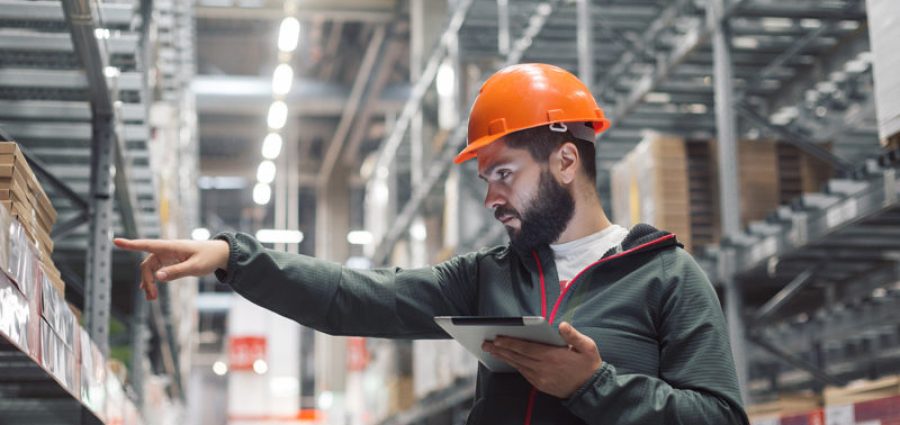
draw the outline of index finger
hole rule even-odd
[[[115,238],[113,241],[116,246],[122,249],[134,251],[140,251],[153,253],[169,251],[171,248],[169,242],[160,240],[140,239],[133,240],[122,238]]]

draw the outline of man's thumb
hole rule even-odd
[[[586,352],[594,350],[594,343],[592,339],[582,334],[567,322],[560,323],[559,330],[560,334],[566,343],[574,347],[577,352]]]

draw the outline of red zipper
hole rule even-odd
[[[580,276],[589,269],[599,264],[628,255],[645,248],[658,244],[676,237],[676,234],[670,234],[614,255],[600,259],[584,268],[563,288],[555,303],[548,322],[552,325],[561,303],[569,289],[573,287]],[[531,251],[536,262],[538,270],[541,289],[542,316],[546,318],[546,302],[545,279],[541,263],[536,251]],[[524,425],[530,425],[537,393],[536,388],[532,387],[527,405]]]
[[[670,234],[640,245],[623,252],[601,259],[587,266],[578,273],[562,290],[554,305],[550,315],[549,321],[552,326],[560,304],[568,290],[575,286],[575,284],[579,278],[581,276],[588,270],[596,265],[616,259],[648,247],[658,244],[676,237],[676,234]],[[543,275],[541,275],[541,279],[543,282]],[[539,272],[541,270],[539,266]]]

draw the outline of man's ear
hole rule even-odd
[[[566,142],[559,147],[553,155],[554,168],[556,172],[557,176],[561,183],[566,184],[571,184],[576,178],[578,170],[578,164],[580,159],[578,150],[574,143]]]

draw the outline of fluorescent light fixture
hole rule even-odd
[[[95,28],[95,38],[98,39],[109,39],[111,34],[110,30],[105,28]]]
[[[860,23],[858,21],[848,20],[842,20],[838,25],[839,28],[843,30],[852,31],[856,30],[860,27]]]
[[[348,243],[355,245],[368,245],[374,242],[374,238],[370,231],[360,230],[356,230],[348,232],[347,239]]]
[[[268,134],[264,139],[262,147],[262,156],[266,159],[273,160],[277,158],[280,154],[282,148],[283,140],[279,133],[273,133]]]
[[[258,183],[254,186],[253,193],[253,200],[256,204],[260,205],[264,205],[268,204],[271,198],[271,188],[268,184],[264,183]]]
[[[329,391],[322,391],[317,398],[317,405],[320,410],[327,410],[331,408],[333,404],[334,398],[333,393]]]
[[[644,100],[649,103],[669,103],[671,100],[671,96],[667,93],[655,92],[651,92],[646,95],[645,96]]]
[[[812,19],[808,18],[806,19],[801,19],[800,22],[800,26],[805,29],[816,29],[822,26],[822,21],[818,19]]]
[[[272,89],[274,94],[281,96],[285,95],[290,91],[293,80],[293,70],[290,65],[283,63],[276,67],[273,73],[273,81]]]
[[[304,237],[302,231],[292,230],[270,229],[261,229],[256,232],[256,238],[259,242],[266,243],[273,243],[296,244],[301,243]]]
[[[437,93],[442,97],[448,97],[452,96],[455,90],[455,71],[452,65],[447,60],[439,66],[436,78],[436,85]]]
[[[264,160],[259,164],[257,172],[257,180],[261,183],[270,184],[274,181],[276,174],[276,167],[273,161],[268,160]]]
[[[282,20],[279,31],[278,42],[278,47],[281,52],[292,52],[296,49],[299,40],[300,24],[296,18],[292,17],[287,17]]]
[[[268,366],[265,360],[259,359],[258,359],[254,361],[253,365],[253,369],[257,374],[261,375],[265,374],[268,370]]]
[[[226,363],[222,361],[217,361],[213,364],[212,368],[214,373],[219,376],[224,376],[228,371],[228,367]]]
[[[192,231],[191,235],[192,239],[197,241],[208,240],[211,236],[210,231],[206,228],[200,227],[202,228],[197,228]]]
[[[759,45],[758,40],[752,37],[743,36],[741,37],[734,37],[732,41],[734,47],[738,48],[747,49],[757,49]]]
[[[761,23],[763,27],[769,30],[775,30],[788,29],[793,27],[793,20],[788,18],[770,17],[765,17],[767,18],[762,18]]]
[[[198,187],[205,190],[214,189],[227,190],[242,189],[247,186],[247,182],[244,177],[234,176],[202,176],[198,178]]]
[[[119,68],[112,66],[106,66],[104,69],[104,75],[108,78],[118,77],[120,75],[120,71]]]
[[[284,101],[274,101],[271,105],[268,111],[267,122],[269,128],[277,130],[283,128],[286,123],[288,111],[287,106]]]
[[[690,104],[687,108],[688,112],[692,113],[693,114],[702,114],[706,113],[708,109],[706,105],[701,103],[696,103],[694,104]]]
[[[420,241],[424,241],[427,237],[427,230],[423,222],[417,220],[410,228],[410,236],[415,240]]]

